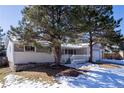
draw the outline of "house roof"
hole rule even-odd
[[[68,48],[74,48],[72,49],[77,48],[88,47],[89,45],[89,43],[82,43],[76,44],[64,43],[65,44],[61,44],[61,47],[65,48],[63,47]],[[47,41],[41,40],[43,41],[37,41],[40,43],[43,45],[44,45],[48,46],[49,44],[49,42]],[[18,44],[20,42],[16,39],[11,40],[13,43]],[[94,47],[98,47],[99,45],[100,44],[96,44],[95,46],[94,44]]]

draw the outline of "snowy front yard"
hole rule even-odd
[[[102,63],[109,63],[122,65],[124,66],[124,60],[120,60],[108,59],[102,59],[102,61],[101,59]]]
[[[109,87],[113,88],[117,87],[120,88],[124,88],[124,66],[114,65],[105,65],[89,64],[84,64],[86,65],[80,64],[73,64],[71,65],[67,65],[69,66],[78,68],[82,70],[87,70],[88,72],[81,74],[77,77],[73,77],[65,76],[55,77],[56,82],[52,84],[49,84],[44,81],[43,82],[35,80],[31,80],[27,78],[25,78],[21,76],[13,74],[8,74],[8,75],[4,77],[4,82],[2,83],[1,81],[0,86],[0,87],[7,88],[111,88]]]

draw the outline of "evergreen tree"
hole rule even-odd
[[[13,36],[15,36],[22,41],[27,43],[28,42],[37,42],[37,40],[45,40],[49,42],[51,47],[52,47],[52,51],[54,55],[56,65],[60,63],[61,55],[61,44],[64,42],[79,42],[78,36],[85,33],[85,40],[86,38],[89,43],[90,49],[90,57],[89,61],[92,62],[93,56],[93,45],[97,43],[101,43],[103,45],[111,46],[114,44],[118,45],[121,40],[122,34],[121,36],[120,31],[118,28],[122,19],[116,20],[114,19],[113,15],[112,6],[102,6],[100,5],[96,6],[28,6],[24,8],[22,12],[23,16],[23,18],[20,23],[18,27],[11,27],[11,31],[9,31],[9,35],[10,34]]]
[[[3,37],[5,34],[4,35],[3,30],[0,26],[0,51],[2,51],[5,47],[4,46]]]
[[[16,27],[11,26],[10,28],[11,28],[8,32],[7,34],[10,39],[17,38],[15,39],[19,40],[20,43],[26,45],[30,43],[35,43],[36,41],[37,34],[33,29],[33,28],[30,24],[25,22],[25,20],[21,20],[20,22],[19,20],[19,25]]]
[[[14,35],[12,36],[16,36],[24,40],[23,43],[26,40],[44,40],[48,41],[51,47],[52,47],[52,51],[54,55],[55,60],[55,64],[58,65],[59,65],[61,57],[61,45],[62,43],[67,41],[70,38],[75,37],[74,32],[75,32],[72,28],[72,26],[69,20],[70,20],[70,10],[71,10],[70,6],[26,6],[22,12],[23,16],[23,20],[21,22],[20,26],[15,28],[13,27],[11,27],[11,31],[8,32]],[[28,35],[28,31],[29,33],[31,35]],[[26,37],[25,39],[23,38]],[[27,30],[27,34],[26,32]],[[32,29],[29,29],[30,28]],[[31,34],[32,33],[34,34]]]
[[[114,19],[113,15],[112,6],[98,5],[96,6],[74,6],[72,12],[72,17],[71,17],[73,21],[73,23],[77,28],[80,34],[82,32],[86,34],[85,39],[89,39],[87,41],[89,42],[90,50],[90,56],[89,61],[92,62],[93,60],[93,45],[97,43],[101,43],[103,45],[107,45],[111,46],[113,44],[119,44],[119,43],[121,40],[122,35],[120,34],[120,30],[118,28],[120,25],[120,23],[122,19],[116,20]]]

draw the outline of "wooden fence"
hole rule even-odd
[[[103,54],[103,58],[108,59],[114,59],[121,60],[122,58],[122,57],[117,51],[116,53],[114,52],[112,53],[105,53]]]

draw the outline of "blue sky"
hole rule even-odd
[[[10,25],[16,26],[17,25],[19,20],[21,20],[22,15],[21,14],[21,10],[25,7],[23,6],[17,6],[19,5],[15,6],[11,5],[13,6],[0,6],[0,25],[3,29],[5,33],[6,32],[10,29]],[[122,18],[123,18],[123,20],[121,24],[121,27],[120,27],[122,30],[123,35],[124,33],[124,6],[114,6],[113,11],[114,11],[114,15],[115,19]]]
[[[120,28],[122,31],[121,31],[124,36],[124,5],[122,6],[117,6],[117,5],[113,7],[114,15],[115,19],[123,18],[123,20],[122,20]]]
[[[0,6],[0,25],[2,29],[3,27],[4,32],[6,32],[10,29],[10,25],[16,26],[17,25],[19,20],[21,20],[22,15],[21,14],[21,10],[22,10],[24,6],[16,6],[12,5],[14,6]]]

